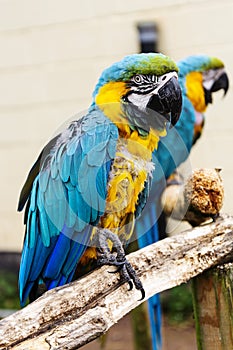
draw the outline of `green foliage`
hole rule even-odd
[[[183,284],[170,290],[162,293],[161,295],[162,309],[171,323],[180,323],[188,321],[193,315],[193,311],[192,296],[190,284]]]
[[[18,289],[17,284],[18,276],[15,274],[8,271],[7,272],[2,270],[0,270],[0,308],[3,309],[19,309],[20,307],[18,293]]]

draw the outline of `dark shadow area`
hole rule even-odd
[[[0,252],[0,309],[6,309],[10,310],[19,309],[20,307],[18,293],[18,273],[20,261],[20,253],[14,252]],[[0,311],[0,319],[8,314],[4,311]]]

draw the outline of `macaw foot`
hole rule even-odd
[[[121,276],[124,281],[128,282],[129,286],[129,290],[132,290],[133,286],[137,289],[141,291],[141,296],[142,294],[141,300],[145,299],[145,291],[142,284],[140,280],[137,276],[136,272],[132,266],[126,258],[124,250],[121,242],[118,236],[109,230],[105,229],[100,229],[95,236],[96,241],[97,257],[97,262],[98,266],[107,265],[112,265],[118,268],[112,273],[119,272]],[[111,252],[108,245],[108,239],[113,243],[112,250],[116,251],[116,255]]]

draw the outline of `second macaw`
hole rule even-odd
[[[174,128],[169,130],[166,138],[162,139],[159,144],[158,149],[154,151],[154,159],[156,171],[154,172],[152,188],[150,194],[146,207],[136,224],[135,229],[138,239],[139,248],[142,248],[159,240],[158,226],[157,221],[160,214],[158,210],[160,197],[166,185],[166,181],[179,165],[187,159],[190,153],[192,147],[201,134],[204,123],[204,113],[209,103],[212,103],[212,94],[223,88],[225,95],[230,84],[223,63],[220,59],[206,55],[193,55],[181,60],[177,63],[179,70],[179,81],[182,91],[183,102],[181,115],[179,120]],[[161,347],[161,309],[158,294],[148,300],[149,315],[150,321],[153,350],[156,350]]]

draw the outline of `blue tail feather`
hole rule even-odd
[[[159,234],[157,222],[157,216],[155,200],[153,203],[152,200],[149,206],[143,214],[139,220],[136,226],[136,230],[138,237],[138,244],[140,249],[145,247],[158,241],[159,239]],[[148,309],[150,325],[151,334],[152,342],[152,349],[157,350],[161,349],[162,340],[161,329],[161,308],[159,294],[152,296],[148,301]],[[143,235],[143,228],[145,231],[145,227],[149,228]]]
[[[161,313],[161,309],[160,298],[159,294],[157,294],[148,299],[148,308],[150,324],[152,343],[152,349],[155,350],[161,349],[162,343],[161,324],[162,326]]]

